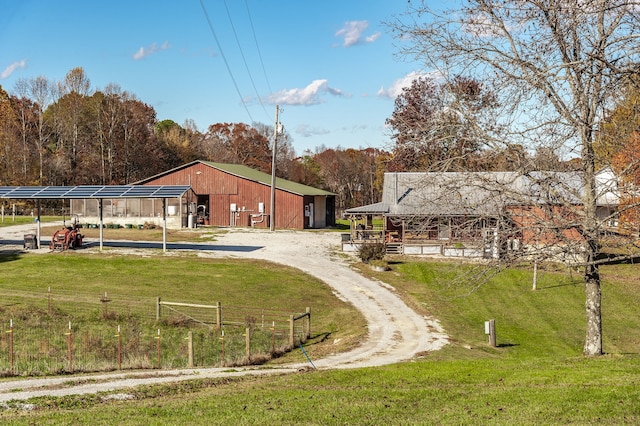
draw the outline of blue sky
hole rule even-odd
[[[395,97],[421,64],[399,61],[395,41],[381,22],[405,11],[406,0],[325,0],[321,2],[298,0],[266,1],[262,0],[84,1],[74,0],[60,1],[0,0],[0,85],[12,94],[17,79],[44,76],[58,82],[74,67],[83,67],[94,91],[113,82],[155,108],[158,120],[171,119],[180,124],[191,118],[202,132],[210,125],[221,122],[257,122],[273,125],[276,103],[281,106],[280,121],[293,138],[293,146],[298,154],[324,146],[330,148],[389,148],[390,140],[383,124],[393,111]]]

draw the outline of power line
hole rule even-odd
[[[200,0],[200,4],[208,24],[211,32],[215,40],[219,50],[223,59],[228,72],[230,76],[237,93],[242,103],[244,108],[253,124],[254,121],[242,96],[237,83],[222,48],[215,31],[206,9],[203,0]]]
[[[264,63],[261,52],[256,35],[254,26],[252,18],[247,0],[245,0],[245,4],[247,11],[252,32],[258,54],[263,72],[269,91],[269,93],[273,93],[268,76],[267,75]]]
[[[268,114],[259,94],[247,62],[233,22],[226,0],[223,1],[228,18],[237,44],[247,72],[257,98],[264,112],[268,117]]]

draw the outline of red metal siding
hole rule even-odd
[[[190,184],[197,195],[209,195],[209,216],[210,224],[216,226],[229,226],[231,217],[231,204],[235,204],[239,212],[235,218],[237,226],[251,226],[251,214],[259,214],[259,203],[264,203],[264,211],[267,215],[271,212],[270,203],[271,187],[267,185],[238,177],[221,171],[205,164],[198,163],[145,183],[149,185],[179,185]],[[283,191],[276,190],[276,228],[285,229],[304,229],[305,223],[303,197]],[[269,223],[266,219],[255,227],[268,227]]]

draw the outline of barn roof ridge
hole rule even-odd
[[[251,168],[245,165],[239,164],[221,163],[199,160],[191,164],[199,163],[204,164],[230,174],[266,185],[271,185],[271,175]],[[276,188],[299,195],[335,195],[334,193],[299,183],[276,177]]]

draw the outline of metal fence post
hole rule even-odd
[[[289,320],[290,323],[289,342],[290,347],[293,348],[294,346],[294,329],[295,331],[294,322],[294,316],[295,315],[291,314]]]
[[[245,332],[245,344],[246,348],[245,353],[247,360],[251,360],[251,353],[250,349],[251,341],[251,329],[250,327],[246,327]]]
[[[68,337],[67,341],[68,357],[68,371],[69,373],[73,373],[73,343],[72,328],[71,321],[69,321],[68,332],[69,333],[66,333]]]
[[[218,302],[216,302],[216,323],[219,330],[222,326],[222,311],[221,304],[218,300]]]
[[[193,332],[189,330],[187,339],[188,341],[188,367],[193,369],[194,365],[194,357],[193,336]]]

